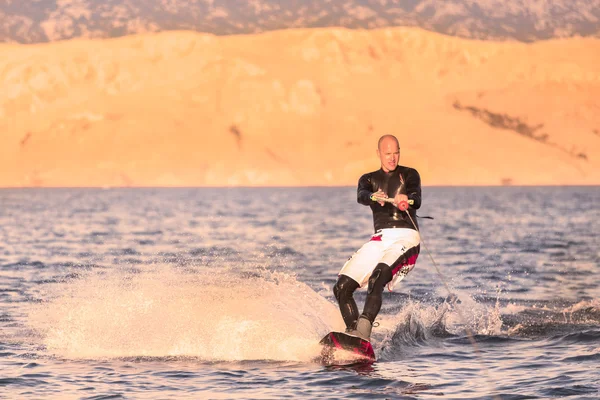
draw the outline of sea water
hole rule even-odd
[[[386,291],[372,339],[377,359],[375,364],[341,367],[319,365],[319,341],[328,331],[344,329],[332,291],[340,267],[374,232],[369,208],[357,203],[355,187],[336,188],[21,189],[0,189],[0,398],[147,399],[413,398],[500,399],[568,398],[589,399],[600,398],[600,187],[423,187],[423,206],[417,214],[435,219],[418,219],[423,242],[416,268],[391,292]],[[359,309],[364,303],[365,289],[356,292]]]

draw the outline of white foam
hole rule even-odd
[[[40,334],[48,352],[66,358],[78,358],[190,356],[206,360],[275,360],[308,361],[319,353],[318,341],[329,331],[343,329],[343,322],[336,306],[290,275],[264,271],[249,277],[223,269],[201,268],[201,272],[181,271],[168,266],[152,266],[141,273],[116,269],[103,273],[89,273],[85,277],[50,287],[44,297],[50,299],[30,310],[28,324]]]
[[[379,331],[382,338],[382,347],[386,347],[393,341],[395,345],[404,344],[414,344],[420,341],[429,340],[434,336],[445,332],[455,335],[465,335],[468,329],[472,334],[489,335],[501,335],[502,322],[499,304],[492,306],[478,303],[468,295],[454,291],[458,301],[452,301],[439,304],[431,304],[410,300],[404,305],[399,313],[394,315],[381,315],[377,318],[380,323]]]

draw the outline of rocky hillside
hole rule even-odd
[[[76,40],[34,45],[0,44],[0,186],[302,185],[355,185],[361,173],[379,168],[375,150],[377,137],[388,132],[398,136],[402,146],[401,162],[419,169],[425,185],[600,184],[600,39],[585,38],[554,40],[532,44],[478,41],[455,38],[407,27],[362,31],[329,28],[279,31],[256,35],[221,37],[191,32],[167,32],[104,40]]]
[[[268,0],[29,0],[0,0],[0,42],[34,43],[77,38],[106,38],[148,32],[175,30],[189,30],[220,35],[257,33],[288,28],[338,27],[371,29],[398,26],[415,26],[431,31],[461,37],[483,39],[513,39],[524,41],[576,36],[598,36],[600,29],[600,0],[336,0],[298,0],[290,1]]]

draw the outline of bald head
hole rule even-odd
[[[399,142],[397,138],[393,135],[385,135],[381,136],[378,142],[378,147],[379,151],[382,147],[382,146],[386,146],[387,144],[391,144],[395,143],[399,150]]]
[[[379,140],[378,145],[377,154],[380,159],[381,163],[381,168],[386,172],[392,171],[397,167],[400,155],[399,143],[396,137],[392,135],[383,135]]]

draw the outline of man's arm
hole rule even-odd
[[[359,179],[357,191],[357,202],[364,205],[371,205],[372,201],[370,197],[372,193],[372,186],[369,174],[365,174]]]
[[[410,207],[414,209],[419,209],[421,205],[421,182],[419,173],[415,169],[411,169],[406,177],[406,191],[408,199],[413,201],[413,203]]]

